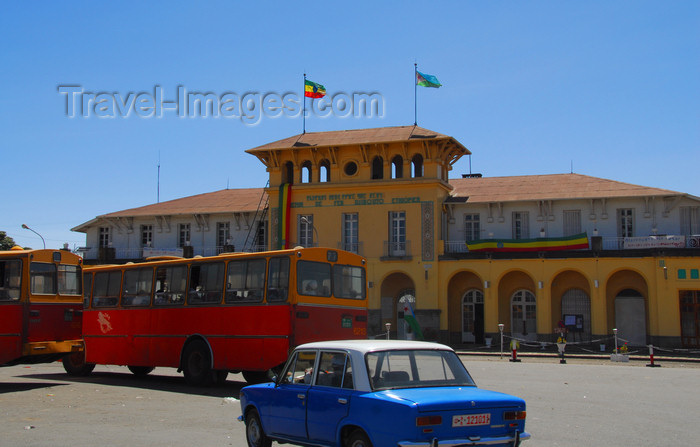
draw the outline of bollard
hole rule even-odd
[[[566,364],[565,356],[564,354],[566,345],[566,341],[563,337],[559,337],[557,341],[557,346],[559,351],[560,357],[560,364]]]
[[[517,349],[519,344],[517,340],[513,339],[511,340],[512,358],[508,361],[513,362],[520,362],[521,360],[517,358]]]
[[[653,345],[651,344],[647,346],[649,347],[649,349],[650,363],[645,366],[650,367],[660,367],[660,365],[656,364],[655,364],[654,360]]]

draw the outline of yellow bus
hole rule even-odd
[[[6,251],[0,251],[0,366],[49,362],[57,360],[73,352],[79,352],[83,350],[82,335],[82,258],[67,251],[46,249],[36,250],[25,250],[18,248]]]

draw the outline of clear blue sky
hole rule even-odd
[[[23,246],[41,247],[40,238],[20,226],[25,223],[43,235],[49,247],[85,245],[85,236],[69,229],[102,214],[157,202],[157,168],[160,156],[160,201],[223,189],[265,186],[267,175],[261,163],[244,150],[302,132],[301,118],[264,118],[255,126],[228,117],[179,117],[175,111],[164,111],[161,117],[140,117],[133,111],[128,117],[66,116],[66,95],[57,86],[78,85],[83,91],[128,97],[161,86],[164,100],[175,100],[179,85],[191,92],[301,94],[303,74],[334,92],[379,92],[385,101],[384,118],[307,118],[306,132],[414,124],[414,60],[423,72],[437,76],[444,87],[418,89],[418,125],[455,137],[473,152],[472,171],[494,176],[564,173],[578,173],[700,195],[700,1],[485,1],[430,2],[394,1],[315,2],[13,2],[4,5],[0,19],[0,134],[2,161],[0,227]],[[450,174],[456,178],[470,170],[465,156]]]

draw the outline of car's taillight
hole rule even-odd
[[[440,425],[442,422],[442,417],[440,416],[422,416],[416,418],[416,425],[420,427],[421,426]]]
[[[503,416],[505,421],[514,420],[522,420],[526,419],[526,411],[522,410],[524,411],[506,411]]]

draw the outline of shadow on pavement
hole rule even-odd
[[[218,397],[239,397],[240,389],[248,383],[228,380],[221,384],[207,387],[195,387],[187,384],[182,376],[159,375],[155,372],[143,377],[136,376],[130,373],[112,372],[95,372],[85,377],[76,377],[65,374],[35,374],[19,375],[15,377],[54,381],[50,383],[33,384],[29,383],[0,383],[0,392],[25,391],[36,388],[54,386],[61,384],[66,385],[72,383],[88,383],[105,386],[126,387],[137,389],[142,389],[194,395]]]

